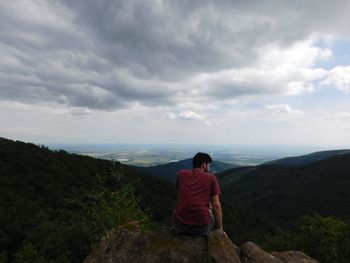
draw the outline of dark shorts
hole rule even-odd
[[[208,225],[190,225],[181,223],[176,217],[175,213],[173,217],[175,233],[179,235],[196,235],[205,236],[209,234],[211,229],[213,226],[215,221],[214,218],[213,214],[211,210],[209,210],[210,212],[211,223]]]

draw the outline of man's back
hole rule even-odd
[[[197,168],[191,170],[181,170],[178,175],[177,185],[178,189],[178,202],[176,208],[176,216],[178,220],[185,224],[192,225],[206,225],[210,224],[210,215],[209,206],[211,199],[214,195],[220,195],[220,191],[216,177],[208,173],[204,172]]]

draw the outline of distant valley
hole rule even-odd
[[[209,153],[212,156],[213,160],[240,166],[256,165],[290,156],[296,156],[309,153],[318,149],[317,147],[262,146],[217,145],[162,145],[112,144],[80,145],[66,145],[49,145],[50,149],[56,150],[63,149],[68,152],[102,159],[119,161],[124,164],[147,167],[151,166],[162,165],[173,162],[177,162],[187,159],[192,158],[194,154],[200,151]]]

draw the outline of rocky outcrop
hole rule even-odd
[[[318,261],[311,258],[302,252],[298,251],[287,251],[285,252],[272,252],[272,254],[282,260],[283,263],[306,262],[304,263],[319,263]]]
[[[241,253],[240,255],[242,263],[319,263],[318,261],[313,259],[309,257],[305,254],[299,251],[295,251],[277,252],[268,253],[252,242],[247,242],[241,246]]]
[[[232,243],[230,239],[220,230],[213,231],[207,238],[201,237],[179,236],[173,235],[169,229],[142,232],[136,222],[132,222],[109,232],[102,239],[100,243],[84,261],[84,263],[119,262],[161,263],[165,262],[170,263],[180,262],[201,263],[205,262],[220,263],[263,263],[267,262],[276,263],[317,263],[318,261],[312,259],[301,252],[296,251],[280,252],[274,252],[270,254],[264,251],[258,246],[252,242],[248,242],[239,247]]]
[[[247,242],[241,246],[241,255],[242,263],[282,263],[282,262],[279,258],[272,255],[264,251],[258,246],[252,242]]]

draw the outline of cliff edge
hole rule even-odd
[[[83,262],[86,263],[113,262],[118,263],[120,262],[165,263],[181,262],[200,263],[206,262],[219,263],[320,263],[319,262],[298,251],[276,252],[268,253],[252,242],[247,242],[238,248],[228,237],[218,230],[211,232],[208,238],[200,237],[179,236],[173,235],[169,229],[165,229],[149,231],[141,231],[137,222],[131,222],[111,231],[102,238],[100,243]]]

